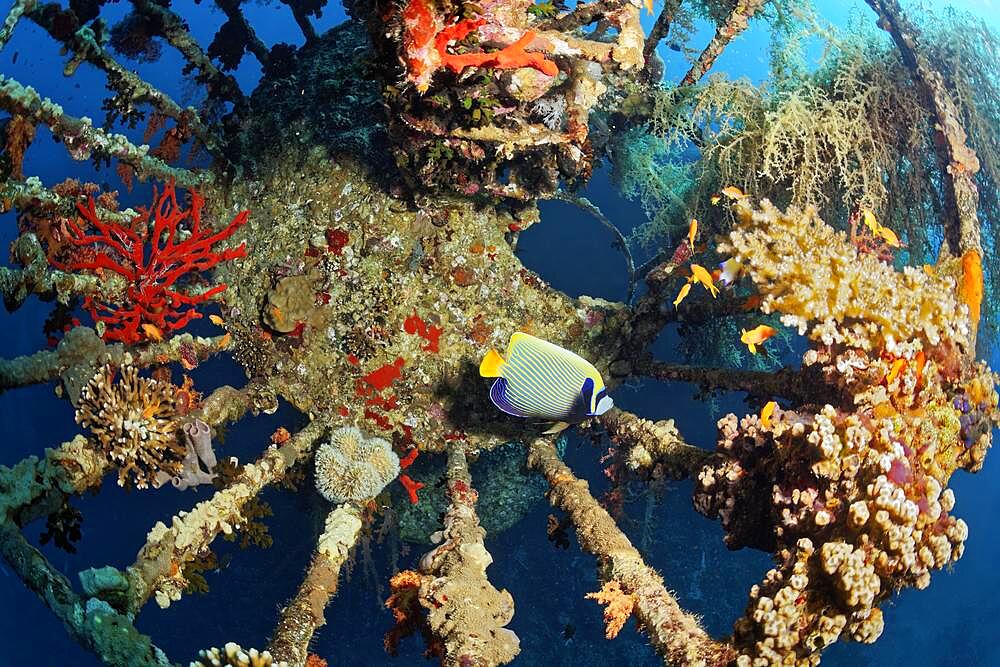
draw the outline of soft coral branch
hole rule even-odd
[[[201,213],[205,200],[193,191],[191,207],[187,210],[179,205],[174,186],[169,184],[152,209],[142,210],[129,226],[100,220],[93,198],[78,206],[80,215],[97,233],[88,233],[76,222],[69,222],[70,242],[77,247],[100,246],[91,260],[71,262],[56,268],[73,271],[109,271],[123,277],[129,284],[126,290],[126,305],[96,301],[91,295],[86,297],[84,305],[94,320],[106,326],[104,339],[132,344],[144,340],[148,334],[144,325],[151,325],[162,332],[179,330],[201,315],[194,307],[211,299],[226,289],[224,283],[196,293],[179,291],[178,286],[184,278],[210,269],[222,262],[245,256],[245,244],[219,251],[211,250],[215,244],[228,238],[248,220],[249,210],[237,214],[227,226],[216,232],[201,227]],[[179,240],[179,228],[183,223],[189,232],[184,240]]]

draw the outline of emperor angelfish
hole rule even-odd
[[[480,376],[497,378],[490,391],[490,399],[501,411],[514,416],[555,421],[556,425],[547,432],[556,432],[590,417],[605,414],[613,405],[599,371],[589,362],[578,355],[557,345],[522,332],[516,332],[510,339],[505,360],[496,350],[491,350],[480,363]]]

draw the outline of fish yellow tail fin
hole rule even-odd
[[[502,366],[506,363],[500,354],[492,348],[483,359],[480,365],[479,371],[481,376],[491,378],[500,377]]]

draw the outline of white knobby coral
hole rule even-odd
[[[320,445],[315,456],[316,484],[318,491],[332,503],[338,504],[350,501],[363,501],[378,495],[384,487],[397,477],[400,469],[399,460],[388,441],[377,437],[368,438],[356,427],[344,427],[332,432],[329,442]]]

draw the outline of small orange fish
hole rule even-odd
[[[878,230],[878,235],[891,247],[898,248],[903,247],[897,235],[890,229],[881,225]]]
[[[862,218],[864,223],[873,234],[877,235],[878,231],[881,226],[872,210],[865,207],[862,211]]]
[[[715,194],[710,197],[710,201],[713,206],[718,205],[722,198],[720,194]]]
[[[924,368],[926,364],[926,355],[922,349],[916,353],[915,362],[916,383],[919,385],[922,378]]]
[[[721,194],[732,200],[739,200],[749,197],[742,190],[735,186],[727,186],[721,190]]]
[[[715,285],[709,272],[703,267],[697,264],[692,263],[690,265],[693,281],[700,283],[711,292],[713,298],[717,296],[719,290]]]
[[[683,285],[673,303],[676,309],[688,294],[691,288],[691,282],[688,282]]]
[[[894,361],[886,377],[886,384],[892,383],[906,365],[906,360],[901,358]]]
[[[689,225],[688,238],[688,243],[692,251],[694,250],[694,243],[697,233],[698,227],[698,223],[697,219],[692,218]]]
[[[159,328],[152,324],[148,323],[142,323],[141,327],[147,339],[157,342],[161,342],[164,340],[163,333]]]
[[[209,319],[212,323],[218,326],[223,326],[225,322],[223,318],[218,315],[214,314],[209,314]]]
[[[748,312],[759,308],[763,300],[763,296],[759,294],[755,294],[748,297],[741,306],[742,311]]]
[[[275,319],[279,324],[284,322],[284,316],[281,310],[278,306],[272,306],[272,313]]]
[[[643,0],[644,6],[649,14],[652,15],[654,8],[654,0]]]
[[[777,405],[776,401],[768,401],[763,407],[760,414],[760,421],[764,428],[770,428],[771,418]]]
[[[753,354],[757,354],[757,346],[760,345],[776,333],[776,329],[766,325],[759,325],[751,330],[741,329],[741,342],[747,345],[750,352]]]
[[[219,348],[224,349],[228,347],[232,339],[232,334],[227,332],[219,341]]]

